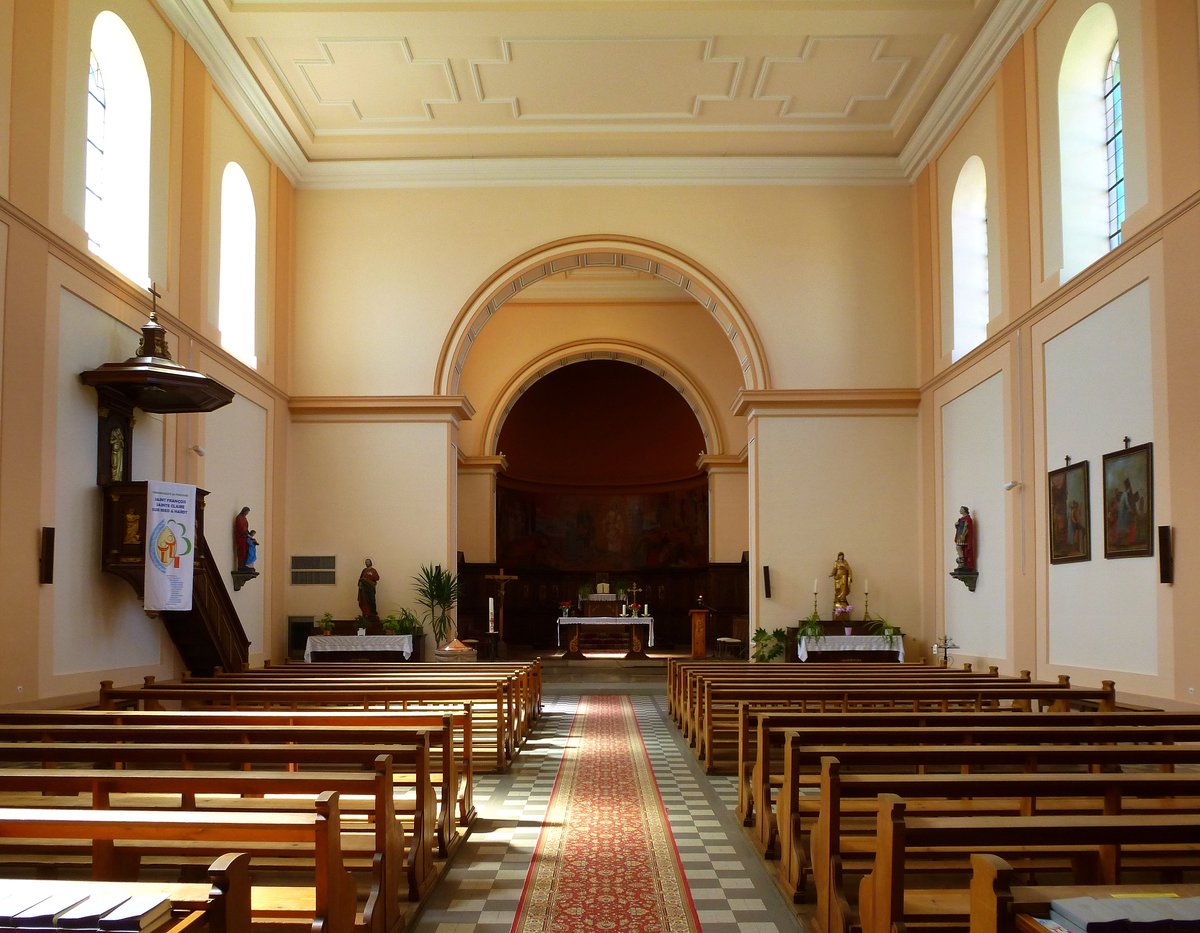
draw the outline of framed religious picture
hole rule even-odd
[[[1103,455],[1104,526],[1104,558],[1146,557],[1154,554],[1153,481],[1152,444],[1148,443]]]
[[[1089,482],[1089,463],[1085,461],[1048,472],[1048,519],[1050,564],[1056,564],[1091,560],[1091,540]]]

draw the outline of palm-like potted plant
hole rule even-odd
[[[444,647],[453,637],[454,624],[450,614],[459,597],[459,582],[457,576],[439,566],[423,565],[419,573],[413,578],[418,597],[417,601],[423,609],[425,620],[429,622],[437,647]]]
[[[316,621],[316,626],[321,629],[323,635],[332,635],[335,627],[333,616],[331,612],[326,612]]]

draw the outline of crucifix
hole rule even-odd
[[[498,614],[497,629],[500,641],[504,640],[504,594],[507,583],[520,579],[515,575],[506,575],[502,566],[497,574],[485,574],[484,580],[496,581],[497,585]]]
[[[641,592],[642,589],[636,582],[627,587],[627,592],[630,597],[630,604],[637,603],[637,594]]]

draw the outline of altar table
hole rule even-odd
[[[366,653],[390,654],[400,653],[406,661],[411,657],[413,648],[413,636],[409,634],[399,635],[334,635],[310,636],[307,640],[304,655],[304,661],[312,661],[315,654],[334,654],[348,656]]]
[[[597,616],[595,617],[560,617],[557,621],[557,646],[562,647],[562,629],[563,625],[576,626],[576,637],[580,626],[608,626],[617,625],[630,627],[630,651],[625,655],[625,659],[647,659],[644,648],[654,646],[654,618],[647,616],[611,616],[607,617]],[[634,641],[634,635],[632,627],[644,625],[648,628],[645,646],[640,648]],[[570,659],[583,659],[586,657],[577,648],[573,649],[569,649],[563,656]]]
[[[883,636],[875,635],[825,635],[818,638],[801,637],[797,639],[799,661],[808,661],[810,654],[838,652],[886,652],[894,656],[897,661],[902,663],[904,659],[903,637],[897,637],[889,643],[889,639]]]

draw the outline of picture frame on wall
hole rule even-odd
[[[1103,455],[1104,529],[1104,555],[1105,559],[1154,556],[1153,477],[1152,443],[1148,443]]]
[[[1084,461],[1048,472],[1048,520],[1050,564],[1058,564],[1091,560],[1090,483],[1088,461]]]

